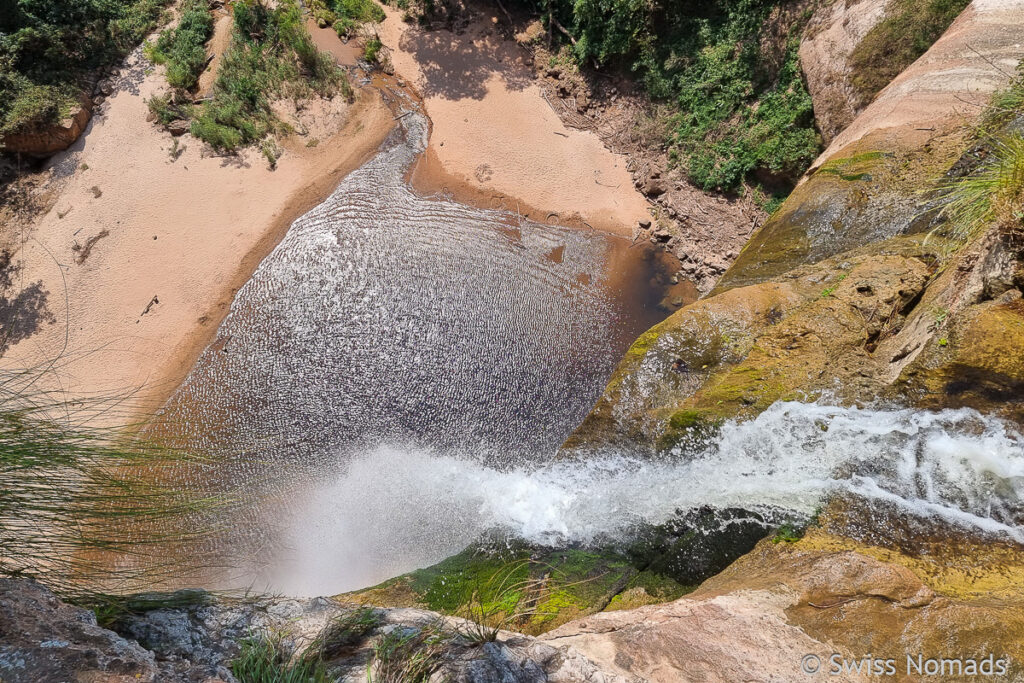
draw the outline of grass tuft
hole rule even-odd
[[[329,683],[334,680],[329,674],[322,660],[315,657],[299,657],[280,634],[263,633],[253,635],[241,641],[241,652],[230,664],[231,671],[240,683]]]
[[[448,639],[440,622],[418,629],[410,629],[396,628],[383,636],[374,644],[373,657],[367,669],[367,678],[369,683],[426,683],[441,664],[441,659]]]
[[[306,649],[302,656],[306,658],[312,657],[325,661],[329,661],[342,655],[346,649],[356,645],[364,639],[381,623],[381,619],[377,611],[370,607],[361,607],[334,619],[323,629]]]
[[[947,219],[951,235],[956,241],[964,242],[977,235],[980,230],[995,223],[1005,226],[1019,227],[1024,219],[1024,136],[1016,132],[992,140],[990,157],[971,174],[950,181],[941,186],[942,200],[941,216]]]
[[[40,370],[0,373],[0,574],[35,577],[62,596],[87,596],[146,585],[197,567],[188,566],[193,555],[186,550],[206,537],[208,530],[195,523],[198,517],[224,505],[227,497],[205,495],[170,484],[170,473],[182,467],[203,466],[201,458],[123,435],[115,430],[90,427],[99,416],[108,418],[118,410],[114,398],[67,403],[62,396],[33,389]]]

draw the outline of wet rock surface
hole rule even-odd
[[[376,606],[426,608],[447,614],[465,616],[482,612],[491,620],[500,620],[508,629],[531,634],[543,633],[574,619],[604,611],[621,610],[678,598],[729,565],[793,516],[783,511],[759,511],[706,506],[677,513],[668,523],[635,528],[628,542],[610,542],[605,545],[567,547],[543,546],[498,536],[481,542],[437,564],[389,580],[377,586],[337,597]]]

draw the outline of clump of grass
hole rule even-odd
[[[282,153],[280,146],[272,139],[265,139],[261,145],[261,151],[268,163],[268,165],[271,170],[275,170],[277,166],[277,162]]]
[[[182,7],[181,20],[176,28],[163,30],[156,41],[146,45],[146,54],[154,63],[166,65],[168,83],[175,88],[190,90],[197,85],[199,78],[207,63],[205,45],[213,31],[213,17],[207,0],[186,0]]]
[[[173,92],[167,92],[154,95],[145,102],[158,123],[165,126],[176,120],[190,118],[193,107],[190,101]]]
[[[333,680],[322,660],[316,657],[299,657],[280,634],[263,633],[250,636],[241,642],[241,652],[230,664],[231,671],[240,683],[329,683]]]
[[[440,667],[448,638],[444,632],[441,622],[439,622],[420,629],[405,629],[397,628],[382,636],[374,645],[372,659],[367,670],[368,683],[426,683],[434,672]]]
[[[974,236],[982,229],[995,223],[1019,229],[1024,219],[1024,135],[1015,132],[992,140],[990,156],[973,173],[944,183],[940,189],[942,206],[940,216],[947,219],[950,234],[955,240],[963,242]]]
[[[869,101],[905,69],[928,50],[970,2],[970,0],[891,0],[886,9],[886,17],[867,34],[851,53],[850,61],[852,70],[851,83],[864,102]]]
[[[362,607],[334,619],[325,627],[309,645],[303,654],[305,658],[313,657],[325,661],[329,661],[343,654],[345,649],[356,645],[368,636],[381,623],[381,619],[377,611],[370,607]]]
[[[382,41],[376,36],[366,41],[363,52],[364,59],[371,63],[375,63],[379,61],[380,57],[380,53],[383,46]]]
[[[191,554],[183,550],[206,536],[202,528],[193,524],[196,516],[218,507],[225,501],[161,482],[162,477],[179,467],[200,464],[200,458],[134,438],[121,436],[118,431],[89,427],[98,416],[108,416],[117,409],[114,399],[68,404],[58,395],[34,390],[40,370],[0,374],[0,574],[32,576],[66,597],[98,592],[109,586],[137,585],[182,572]]]
[[[191,133],[219,150],[232,151],[243,145],[256,142],[284,127],[270,107],[273,97],[306,97],[314,94],[327,97],[339,92],[349,94],[351,90],[344,73],[329,54],[318,51],[303,24],[301,9],[295,0],[283,0],[271,8],[259,0],[239,0],[233,7],[234,25],[232,43],[224,55],[212,93],[212,99],[202,104],[191,127]]]

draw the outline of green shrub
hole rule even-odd
[[[238,0],[233,7],[234,25],[232,41],[222,60],[210,100],[202,104],[191,127],[192,134],[217,149],[228,151],[259,141],[268,134],[284,128],[271,109],[271,97],[301,97],[313,92],[322,96],[351,92],[344,72],[336,66],[332,57],[317,50],[304,25],[301,9],[295,0],[282,0],[272,9],[259,0]]]
[[[167,64],[167,80],[172,87],[190,90],[195,87],[206,64],[206,56],[205,45],[213,31],[213,18],[207,0],[187,0],[183,6],[181,19],[177,28],[164,30],[155,42],[147,45],[147,56],[156,64]]]
[[[699,186],[708,190],[736,191],[746,182],[766,182],[768,196],[795,183],[820,150],[820,140],[814,129],[812,106],[797,64],[798,36],[809,15],[805,13],[781,18],[780,11],[792,7],[791,0],[676,0],[578,0],[557,5],[562,22],[577,39],[573,49],[579,63],[613,63],[631,68],[653,98],[664,101],[661,115],[669,122],[666,142],[672,159]]]
[[[178,119],[186,119],[190,118],[192,107],[189,102],[179,103],[174,94],[170,92],[155,95],[148,99],[146,103],[150,111],[161,125],[166,125]]]
[[[87,74],[124,56],[155,28],[165,2],[161,0],[77,0],[73,2],[7,2],[0,14],[0,134],[23,131],[59,122],[81,97],[81,85]]]
[[[851,54],[852,84],[864,102],[870,101],[875,95],[918,58],[926,52],[970,2],[970,0],[891,0],[886,9],[887,16],[864,37]]]
[[[383,45],[381,41],[378,37],[374,37],[366,42],[364,46],[364,58],[369,62],[373,63],[378,61],[381,48],[382,49]]]

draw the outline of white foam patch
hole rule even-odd
[[[726,423],[713,444],[697,457],[671,461],[646,461],[611,455],[580,461],[556,461],[544,466],[498,471],[473,460],[382,446],[349,463],[337,477],[312,491],[296,508],[284,551],[262,579],[272,588],[291,594],[324,594],[359,588],[437,561],[462,549],[485,531],[500,528],[539,544],[585,543],[625,534],[639,522],[662,523],[681,510],[702,506],[781,507],[799,514],[811,514],[828,494],[846,491],[903,508],[907,514],[938,517],[972,532],[995,533],[1024,542],[1024,448],[1021,437],[1004,423],[968,410],[933,412],[844,408],[816,404],[778,403],[751,421]]]

